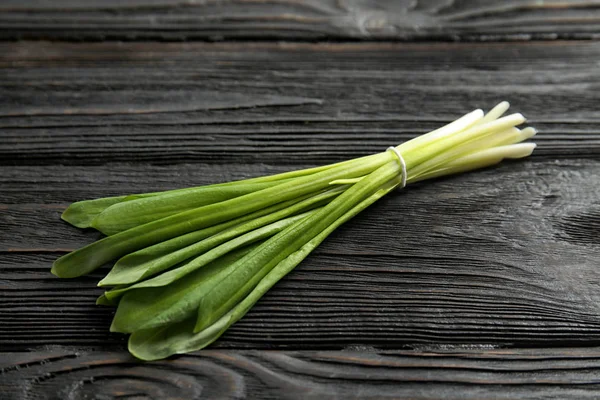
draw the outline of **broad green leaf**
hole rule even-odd
[[[122,196],[108,197],[90,200],[85,200],[73,203],[65,210],[61,216],[62,219],[74,226],[81,228],[90,228],[93,220],[106,209],[111,206],[118,203],[168,193],[182,192],[194,189],[194,187],[161,192],[154,192],[141,194]]]
[[[198,333],[193,333],[195,319],[191,318],[177,323],[166,325],[156,328],[136,331],[131,334],[128,343],[128,349],[130,353],[139,359],[146,361],[152,361],[166,358],[174,354],[181,354],[201,349],[207,346],[219,338],[228,328],[232,323],[232,317],[228,315],[223,317],[206,329]]]
[[[339,179],[347,179],[364,175],[391,160],[390,152],[385,152],[334,167],[311,175],[299,177],[272,187],[220,202],[176,214],[138,226],[105,238],[59,258],[52,267],[52,272],[59,277],[77,277],[88,273],[108,262],[129,253],[184,234],[230,220],[278,203],[311,193],[315,193],[329,186],[329,182]]]
[[[387,184],[380,190],[354,207],[317,236],[307,243],[299,250],[290,255],[271,270],[241,302],[236,305],[233,309],[199,332],[194,333],[195,322],[193,318],[189,318],[177,323],[169,324],[154,328],[134,331],[129,339],[128,348],[131,354],[140,359],[148,361],[166,358],[174,354],[180,354],[202,349],[214,342],[234,323],[241,319],[263,295],[276,283],[291,271],[329,235],[339,226],[350,219],[394,188],[397,183],[392,182]]]
[[[97,208],[81,222],[87,227],[92,226],[108,236],[164,217],[206,205],[212,204],[287,182],[293,179],[337,168],[343,168],[354,163],[367,162],[374,156],[368,156],[357,159],[324,166],[287,172],[279,174],[210,185],[159,192],[131,195],[123,197],[113,198],[119,200],[107,205],[103,209]]]
[[[213,282],[215,277],[220,276],[239,260],[251,251],[258,247],[261,243],[254,243],[247,247],[233,251],[212,263],[194,271],[183,279],[176,280],[167,286],[141,288],[124,294],[120,301],[110,331],[127,333],[168,323],[173,323],[194,315],[197,304],[195,297],[200,296]],[[186,301],[192,303],[187,305]]]
[[[86,200],[73,203],[65,210],[61,216],[62,219],[70,224],[79,228],[89,228],[93,219],[108,207],[125,200],[126,196],[118,196],[116,197],[110,197],[91,200]]]
[[[263,241],[298,221],[303,219],[317,211],[316,209],[302,214],[280,220],[247,233],[234,238],[187,262],[181,264],[177,267],[154,277],[129,286],[120,287],[109,291],[105,293],[106,299],[113,302],[119,297],[129,292],[147,288],[165,286],[177,280],[182,278],[200,268],[204,268],[215,260],[219,260],[225,255],[240,248],[245,248],[250,244]],[[152,318],[157,315],[157,311],[149,308],[146,318]],[[181,301],[187,304],[191,302],[188,298],[182,298]],[[140,321],[136,322],[142,326],[147,322]],[[128,318],[121,313],[118,318]],[[115,324],[119,326],[119,321]]]
[[[345,187],[340,187],[327,190],[315,195],[308,195],[272,206],[233,220],[174,238],[127,255],[119,260],[105,278],[99,282],[99,286],[110,286],[134,283],[156,274],[190,258],[201,254],[220,244],[232,239],[238,236],[287,217],[321,205],[343,191]]]
[[[278,181],[272,182],[241,184],[228,186],[216,185],[195,188],[183,191],[170,192],[153,196],[139,198],[128,201],[119,202],[107,208],[94,218],[91,225],[98,230],[107,235],[111,235],[153,221],[175,214],[196,208],[220,202],[277,185]]]

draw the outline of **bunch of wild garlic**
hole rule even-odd
[[[200,349],[215,341],[226,329],[238,320],[278,281],[295,267],[335,229],[386,194],[409,183],[490,166],[506,158],[521,158],[531,154],[536,144],[520,143],[536,134],[533,128],[517,129],[526,120],[519,114],[501,117],[510,106],[504,101],[486,114],[476,110],[443,127],[377,154],[326,166],[227,183],[162,192],[105,198],[74,203],[62,214],[64,220],[80,228],[93,227],[108,236],[60,258],[53,265],[52,272],[59,277],[76,277],[90,272],[110,261],[118,260],[99,285],[108,289],[98,300],[98,304],[118,306],[110,331],[130,333],[129,351],[143,360],[152,360]]]

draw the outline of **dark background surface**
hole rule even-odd
[[[412,398],[427,399],[596,398],[600,396],[600,78],[600,3],[593,1],[283,1],[62,1],[4,0],[0,5],[0,399],[290,398]],[[477,107],[487,109],[506,99],[539,130],[532,158],[469,174],[417,184],[387,197],[338,230],[209,349],[155,363],[140,363],[126,353],[126,336],[108,333],[113,310],[95,306],[101,272],[75,280],[60,280],[48,273],[53,259],[100,236],[68,226],[58,218],[70,202],[90,198],[219,182],[329,163],[379,151],[437,127]]]

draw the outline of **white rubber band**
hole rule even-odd
[[[397,157],[400,163],[402,170],[402,182],[400,188],[402,188],[406,186],[407,174],[407,170],[405,161],[399,151],[394,147],[390,147],[386,150],[391,150]]]

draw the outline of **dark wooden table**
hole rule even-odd
[[[600,41],[600,5],[595,1],[393,1],[339,0],[291,1],[62,0],[58,1],[4,0],[0,3],[0,399],[11,399],[374,398],[455,399],[600,398]],[[54,259],[99,237],[97,233],[72,228],[58,219],[69,202],[90,198],[211,183],[324,164],[381,151],[480,107],[487,109],[506,99],[540,131],[534,157],[477,172],[415,185],[387,197],[336,232],[209,349],[151,364],[138,362],[126,352],[126,337],[108,332],[113,310],[94,306],[100,273],[74,280],[59,280],[48,272]]]

